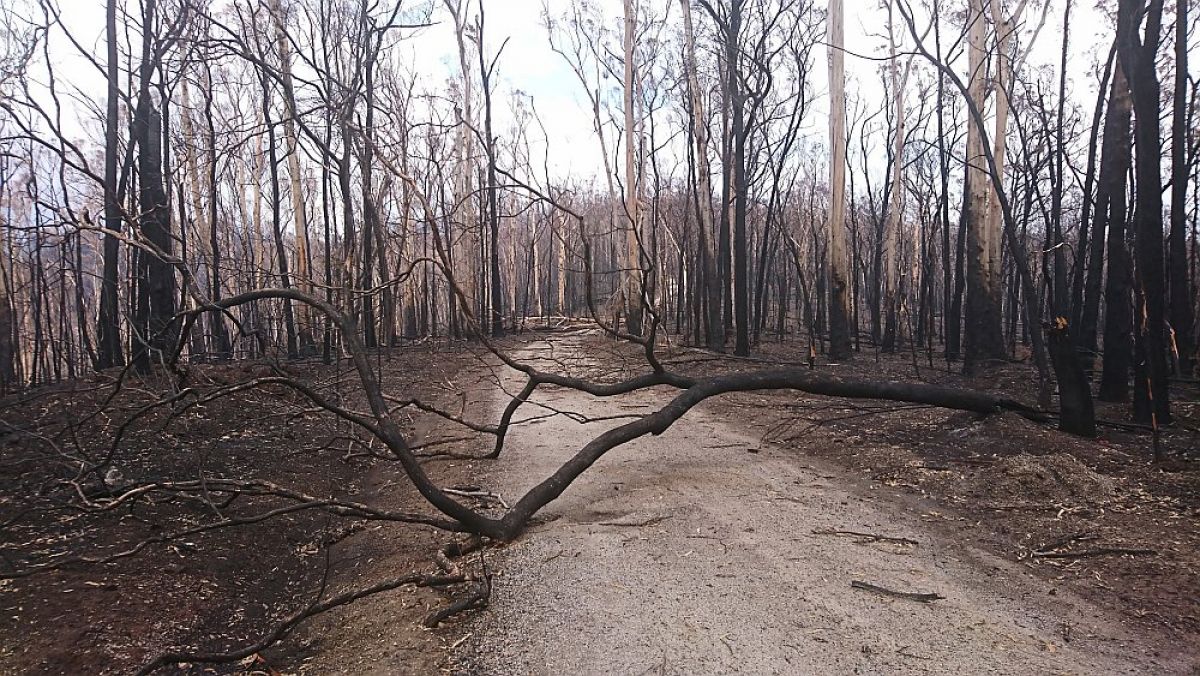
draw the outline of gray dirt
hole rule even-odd
[[[661,437],[647,437],[611,452],[544,512],[545,522],[488,560],[495,577],[491,608],[469,622],[452,658],[457,674],[820,674],[972,673],[1005,674],[1190,673],[1186,658],[1170,655],[1090,604],[1006,561],[940,535],[934,521],[945,516],[905,506],[879,489],[789,450],[761,444],[715,414],[721,404],[715,400],[688,415]],[[614,421],[581,425],[560,416],[514,428],[491,487],[513,500]],[[540,392],[534,401],[595,416],[649,411],[671,395],[663,390],[598,401],[575,391]],[[903,592],[935,592],[946,598],[926,604],[850,588],[855,579]],[[919,544],[864,543],[852,537],[813,533],[825,529],[858,531],[912,539]],[[540,355],[532,346],[518,356],[528,359]],[[519,389],[520,379],[505,381],[507,391]],[[498,391],[493,404],[498,410],[507,400]]]

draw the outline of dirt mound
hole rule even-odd
[[[1034,456],[1022,454],[1005,458],[978,473],[973,479],[975,491],[987,499],[997,502],[1025,501],[1059,503],[1098,503],[1110,500],[1114,497],[1115,483],[1112,478],[1096,473],[1070,454],[1061,453],[1047,456]]]

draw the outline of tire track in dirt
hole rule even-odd
[[[458,674],[909,673],[1189,673],[1189,667],[1101,611],[1064,590],[1056,590],[1007,561],[944,538],[909,509],[871,495],[871,488],[811,459],[759,442],[714,415],[719,399],[693,411],[660,437],[646,437],[611,452],[543,513],[543,522],[488,561],[495,574],[491,608],[470,621],[453,658]],[[583,425],[559,416],[514,428],[492,480],[503,495],[517,497],[614,421]],[[564,390],[540,391],[533,401],[598,417],[647,410],[668,400],[666,391],[645,392],[603,400]],[[855,579],[897,590],[938,593],[946,598],[926,604],[850,588]],[[868,532],[916,540],[917,546],[872,542],[812,532],[826,529]],[[554,353],[582,359],[578,345],[557,343]],[[517,354],[524,360],[546,354],[536,343]],[[508,398],[499,390],[492,405],[499,411]],[[504,389],[516,392],[521,382],[513,376]]]

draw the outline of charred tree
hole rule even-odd
[[[1127,201],[1127,179],[1132,162],[1130,129],[1132,102],[1124,65],[1120,61],[1115,65],[1108,112],[1106,116],[1104,146],[1099,189],[1103,199],[1098,199],[1098,210],[1103,204],[1108,212],[1103,216],[1108,228],[1107,243],[1107,274],[1104,292],[1105,315],[1102,370],[1098,398],[1107,401],[1127,401],[1129,394],[1129,376],[1132,365],[1132,262],[1126,241]],[[1118,24],[1118,39],[1123,28]]]
[[[701,278],[705,344],[709,350],[719,351],[724,349],[725,335],[721,315],[721,289],[713,237],[714,221],[712,211],[711,171],[708,155],[709,128],[704,105],[704,96],[700,86],[696,55],[694,31],[690,5],[691,0],[680,0],[682,9],[684,29],[684,67],[686,71],[690,101],[692,140],[695,172],[694,189],[697,218],[697,237],[700,260],[699,271]]]
[[[105,233],[103,242],[103,265],[98,326],[98,351],[97,368],[103,369],[124,364],[119,322],[118,291],[119,249],[117,233],[122,229],[122,211],[117,197],[119,141],[118,137],[120,92],[116,17],[118,0],[108,0],[106,7],[107,79],[107,104],[105,126],[104,218]]]
[[[1176,372],[1184,377],[1191,377],[1195,363],[1196,349],[1193,333],[1193,299],[1188,278],[1187,211],[1187,193],[1190,171],[1187,155],[1189,134],[1188,85],[1188,2],[1181,0],[1176,3],[1175,50],[1175,75],[1172,102],[1171,191],[1170,227],[1168,241],[1168,258],[1169,318],[1173,341],[1172,350],[1176,356]]]
[[[1119,57],[1129,76],[1132,103],[1137,122],[1135,129],[1136,150],[1134,226],[1135,246],[1135,290],[1137,326],[1135,332],[1134,385],[1134,418],[1141,423],[1167,424],[1171,421],[1168,390],[1166,292],[1164,273],[1161,172],[1160,86],[1155,62],[1161,39],[1163,0],[1120,0],[1117,19],[1125,24],[1118,45]],[[1144,38],[1138,35],[1144,17]]]
[[[138,259],[138,295],[135,306],[136,335],[133,362],[140,373],[149,371],[154,361],[170,355],[176,344],[178,327],[176,317],[174,266],[169,262],[173,247],[168,199],[164,186],[162,166],[162,132],[159,114],[148,100],[143,100],[137,112],[135,127],[139,151],[139,200],[141,209],[139,224],[142,237],[153,250],[142,252]]]
[[[1111,106],[1105,106],[1106,98],[1112,101],[1115,72],[1119,67],[1115,59],[1115,48],[1110,54],[1098,93],[1088,151],[1088,166],[1085,177],[1083,209],[1080,240],[1077,251],[1073,297],[1074,312],[1077,318],[1075,335],[1081,360],[1088,372],[1093,371],[1098,344],[1097,334],[1104,265],[1104,257],[1108,218],[1109,197],[1106,172],[1111,172],[1113,159],[1108,127],[1113,111]],[[1094,166],[1099,153],[1099,170]],[[1099,139],[1102,128],[1104,143],[1100,143]],[[1096,187],[1093,199],[1093,183]]]

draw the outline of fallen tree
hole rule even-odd
[[[536,513],[563,493],[581,475],[609,451],[642,436],[662,434],[699,403],[722,394],[766,390],[791,390],[823,396],[882,400],[929,405],[987,415],[1007,411],[1041,423],[1050,419],[1045,412],[1012,399],[980,391],[916,383],[847,379],[799,367],[759,369],[698,379],[658,368],[649,373],[613,383],[604,383],[542,370],[516,360],[489,343],[493,353],[527,376],[526,386],[512,398],[496,428],[473,424],[471,428],[496,434],[496,448],[486,457],[498,457],[515,411],[542,385],[580,391],[598,397],[609,397],[657,387],[675,388],[679,393],[661,408],[598,435],[553,473],[522,496],[502,518],[493,518],[455,499],[431,480],[407,440],[360,340],[353,317],[339,312],[332,306],[295,289],[264,289],[227,298],[194,312],[228,310],[239,305],[268,298],[287,299],[303,303],[326,315],[339,329],[369,405],[370,413],[349,410],[331,402],[303,382],[284,375],[262,381],[290,387],[312,400],[314,404],[364,429],[384,444],[428,503],[452,521],[443,525],[448,530],[467,532],[508,542],[520,536]],[[451,414],[442,414],[447,420],[457,419]]]

